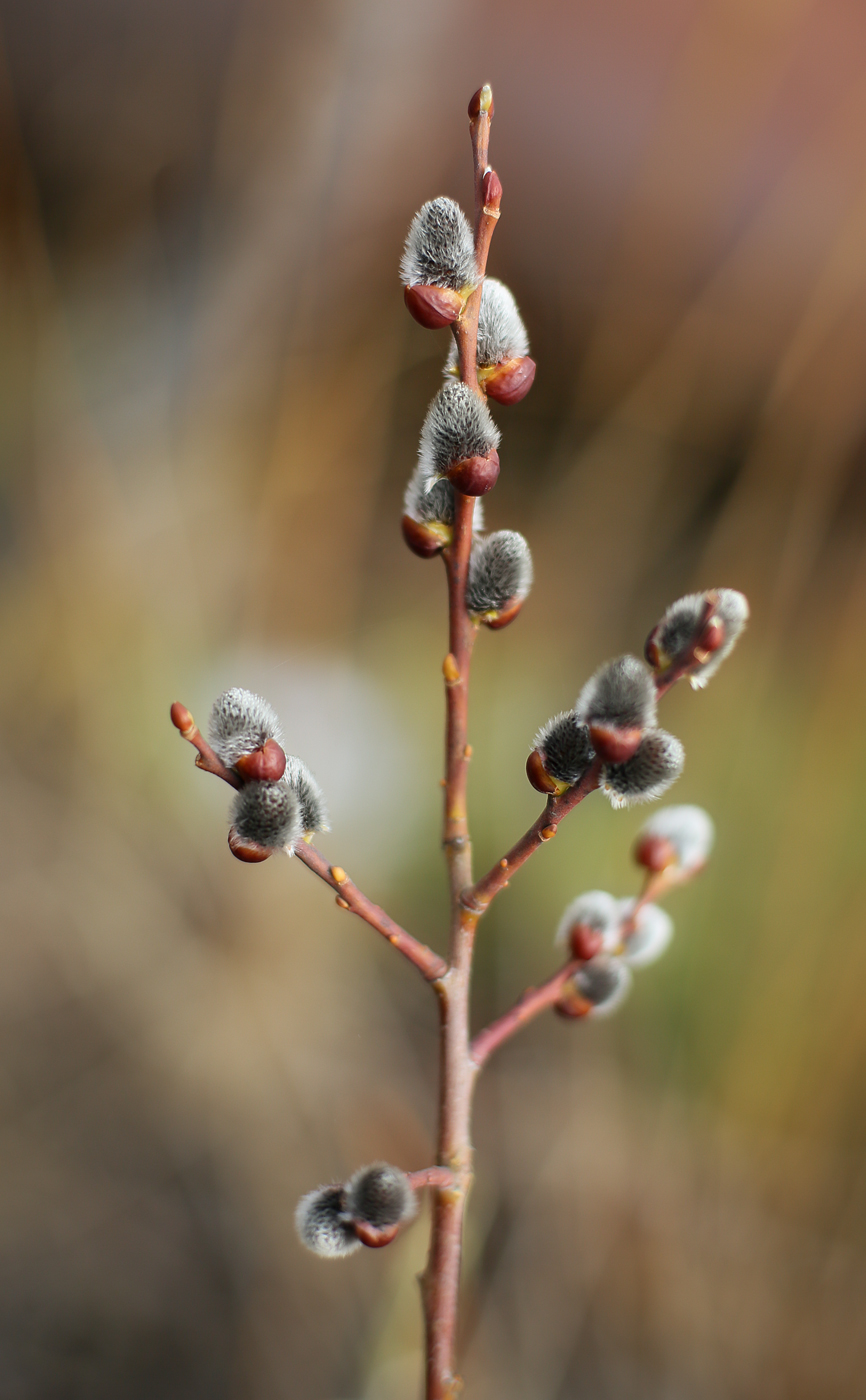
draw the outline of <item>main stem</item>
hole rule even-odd
[[[452,542],[445,554],[449,601],[449,652],[443,667],[446,690],[446,762],[443,840],[449,875],[451,914],[449,968],[435,984],[440,1002],[440,1084],[437,1162],[453,1174],[450,1184],[433,1191],[431,1240],[427,1265],[421,1280],[426,1332],[426,1400],[455,1400],[462,1386],[454,1371],[464,1209],[472,1182],[471,1104],[476,1068],[470,1054],[469,1005],[473,945],[478,916],[461,905],[460,892],[472,884],[472,860],[466,801],[469,750],[467,733],[469,671],[476,630],[466,610],[465,593],[472,539],[474,499],[455,491],[455,515]],[[455,328],[461,381],[479,394],[476,358],[478,318],[488,245],[499,212],[484,208],[483,179],[486,172],[492,102],[488,89],[482,89],[469,105],[475,181],[475,247],[480,280]]]

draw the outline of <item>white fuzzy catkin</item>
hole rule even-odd
[[[706,611],[707,593],[694,593],[680,598],[668,607],[656,629],[656,642],[663,655],[673,662],[686,653],[697,641]],[[694,662],[689,669],[691,684],[695,689],[703,687],[730,653],[749,619],[749,605],[744,595],[736,590],[722,588],[714,591],[719,597],[713,614],[723,623],[725,635],[721,646],[703,663]]]
[[[468,611],[475,617],[500,611],[513,602],[522,601],[528,595],[533,579],[533,569],[531,555],[527,542],[518,531],[499,531],[473,541],[469,564],[465,598]]]
[[[539,751],[545,770],[558,781],[572,785],[580,780],[594,756],[587,726],[578,719],[574,710],[555,715],[537,732],[533,747]]]
[[[213,704],[208,725],[208,738],[211,746],[225,765],[231,767],[243,756],[260,749],[269,738],[281,743],[282,735],[278,717],[268,702],[258,695],[241,688],[232,688],[222,693]]]
[[[345,1211],[344,1190],[343,1185],[330,1185],[317,1188],[301,1198],[295,1212],[295,1227],[302,1244],[313,1253],[325,1258],[347,1257],[362,1246]]]
[[[527,355],[529,350],[528,336],[514,297],[508,287],[498,279],[486,277],[483,286],[479,314],[477,349],[477,363],[479,367],[489,367],[510,359]],[[457,346],[452,341],[445,369],[446,374],[455,374],[458,363]]]
[[[405,286],[432,285],[459,291],[477,283],[477,268],[472,230],[459,205],[449,197],[440,197],[424,204],[412,220],[400,266],[400,276]]]
[[[417,467],[407,486],[404,497],[404,513],[420,524],[433,524],[454,525],[454,489],[451,483],[443,478],[430,484],[430,478]],[[484,530],[484,516],[483,503],[480,498],[476,498],[473,520],[473,531]]]
[[[644,729],[654,724],[656,711],[656,689],[652,674],[644,662],[631,655],[624,655],[600,667],[582,689],[575,707],[579,718],[588,723],[598,723],[624,729]]]
[[[300,804],[295,793],[283,779],[276,782],[256,781],[246,783],[236,794],[232,812],[232,821],[236,831],[244,840],[251,841],[270,849],[290,848],[302,834]]]
[[[412,1220],[417,1211],[416,1195],[405,1173],[398,1168],[383,1161],[357,1170],[345,1186],[346,1211],[355,1219],[380,1229]]]
[[[324,832],[330,831],[328,814],[322,790],[306,764],[299,757],[287,755],[285,772],[281,781],[287,784],[294,794],[298,802],[300,826],[303,832],[308,833],[317,831]]]
[[[456,462],[475,456],[486,456],[500,442],[500,434],[483,400],[467,386],[461,383],[443,385],[430,405],[422,427],[419,449],[418,468],[430,487],[436,479],[444,476]]]
[[[603,768],[601,786],[615,809],[656,799],[680,776],[684,764],[685,754],[680,740],[660,729],[651,729],[644,735],[634,755],[623,764],[608,764]]]
[[[639,831],[638,840],[647,837],[659,837],[669,841],[676,855],[676,867],[686,874],[700,869],[708,858],[713,846],[715,835],[714,825],[708,813],[698,806],[685,804],[665,807],[654,813]]]
[[[600,934],[604,941],[604,949],[609,950],[616,948],[619,943],[618,933],[621,921],[621,902],[610,893],[600,890],[591,890],[580,895],[566,907],[555,935],[555,944],[568,947],[572,930],[578,926],[586,926]]]
[[[629,967],[619,958],[610,958],[600,955],[585,963],[575,974],[573,980],[580,995],[592,1004],[591,1016],[604,1017],[613,1013],[623,1002],[631,990],[632,976]]]
[[[626,963],[633,968],[649,966],[660,958],[669,946],[674,932],[673,922],[667,912],[655,904],[648,903],[640,907],[635,922],[635,930],[623,939],[621,956]],[[635,899],[627,898],[620,902],[619,915],[622,926],[631,918],[636,903]]]

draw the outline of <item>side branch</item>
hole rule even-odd
[[[538,848],[555,835],[559,824],[568,813],[599,786],[602,762],[596,759],[579,782],[558,796],[551,796],[544,811],[529,830],[489,872],[473,886],[462,893],[461,902],[468,911],[477,915],[483,914],[493,899],[509,881],[513,873],[523,865]]]
[[[447,962],[427,946],[414,938],[360,891],[340,867],[330,865],[317,849],[300,840],[293,848],[298,859],[336,891],[338,904],[356,914],[377,931],[415,966],[429,982],[437,982],[447,972]]]
[[[581,965],[580,961],[572,960],[538,988],[530,988],[526,990],[512,1008],[478,1034],[472,1042],[470,1051],[476,1074],[492,1053],[518,1030],[543,1011],[553,1006],[559,998],[565,985]]]

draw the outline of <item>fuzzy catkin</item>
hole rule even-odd
[[[444,479],[435,480],[431,485],[429,477],[418,467],[407,485],[404,497],[404,513],[420,524],[441,524],[451,526],[454,521],[454,488],[450,482]],[[484,516],[483,503],[480,498],[476,498],[472,529],[479,531],[484,530]]]
[[[529,350],[528,336],[514,297],[508,287],[498,279],[487,277],[484,282],[480,304],[477,345],[477,365],[483,369],[513,358],[527,355]],[[452,342],[445,368],[447,374],[455,374],[458,364],[457,346]]]
[[[677,868],[684,873],[698,870],[708,859],[714,842],[715,830],[712,820],[705,810],[697,806],[686,804],[665,807],[654,813],[643,826],[638,834],[638,841],[652,837],[658,837],[668,841],[675,851]]]
[[[259,749],[271,738],[280,743],[282,738],[281,728],[277,715],[267,701],[252,692],[236,687],[225,691],[214,702],[209,719],[208,736],[211,746],[225,765],[231,767],[242,757]]]
[[[236,795],[232,815],[234,829],[243,839],[271,849],[290,847],[302,834],[300,803],[295,793],[288,783],[282,779],[276,782],[257,781],[246,783]]]
[[[619,808],[656,799],[680,776],[684,764],[685,754],[680,740],[660,729],[652,729],[646,733],[634,755],[623,764],[606,764],[602,773],[602,787],[614,808]]]
[[[360,1169],[353,1174],[346,1186],[346,1210],[356,1219],[379,1229],[406,1222],[415,1216],[417,1209],[416,1195],[405,1173],[398,1168],[381,1161]]]
[[[303,832],[308,833],[317,831],[324,832],[329,830],[329,819],[322,790],[307,765],[299,757],[287,755],[285,772],[282,781],[287,784],[297,799],[300,827]]]
[[[656,709],[656,689],[652,674],[644,662],[631,655],[625,655],[603,665],[583,687],[575,706],[579,718],[588,723],[596,723],[626,729],[642,729],[654,724]]]
[[[479,396],[463,383],[445,384],[433,400],[425,418],[420,438],[418,468],[431,487],[435,480],[445,475],[452,466],[459,461],[476,456],[485,456],[499,444],[500,435],[485,404]]]
[[[631,972],[621,959],[600,955],[585,963],[574,975],[573,981],[581,996],[592,1003],[591,1015],[604,1016],[612,1014],[623,1002],[631,989],[632,981]]]
[[[545,770],[558,781],[572,785],[580,780],[594,757],[587,725],[578,719],[573,710],[553,716],[537,733],[534,744],[541,757]]]
[[[317,1188],[300,1199],[295,1214],[295,1225],[298,1236],[307,1249],[321,1257],[332,1258],[344,1257],[357,1251],[361,1246],[345,1210],[345,1193],[342,1185],[331,1185]]]
[[[635,921],[635,929],[624,938],[621,955],[626,963],[633,968],[649,966],[660,958],[667,949],[672,939],[674,931],[673,921],[666,911],[651,902],[639,908]],[[623,926],[631,919],[636,903],[634,898],[626,898],[620,902],[619,916]]]
[[[610,893],[600,890],[591,890],[580,895],[566,907],[556,933],[554,941],[556,945],[568,946],[572,930],[580,926],[585,926],[601,935],[606,949],[616,946],[618,942],[618,932],[622,918],[620,901]]]
[[[525,599],[531,587],[533,576],[531,553],[524,537],[516,531],[498,531],[485,537],[474,540],[470,557],[465,597],[468,611],[475,616],[503,610],[508,604]]]
[[[478,276],[473,235],[467,219],[455,201],[447,197],[440,197],[424,204],[412,220],[400,266],[400,276],[405,286],[423,285],[444,287],[457,291],[476,284]]]

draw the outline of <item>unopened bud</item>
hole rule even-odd
[[[473,94],[468,107],[469,118],[474,120],[483,112],[487,113],[488,117],[492,120],[494,113],[494,106],[492,90],[489,84],[485,84]]]
[[[190,711],[181,702],[174,702],[171,707],[170,714],[172,724],[178,729],[182,736],[186,738],[194,732],[197,727]]]
[[[422,326],[429,329],[440,329],[454,323],[462,312],[465,302],[460,293],[447,287],[428,286],[417,284],[404,288],[404,301],[413,318]]]
[[[269,739],[262,748],[241,756],[235,763],[235,770],[247,781],[278,781],[284,774],[286,767],[286,756],[280,745],[274,739]]]
[[[482,179],[482,203],[484,213],[498,218],[503,189],[500,179],[494,170],[488,168]]]

